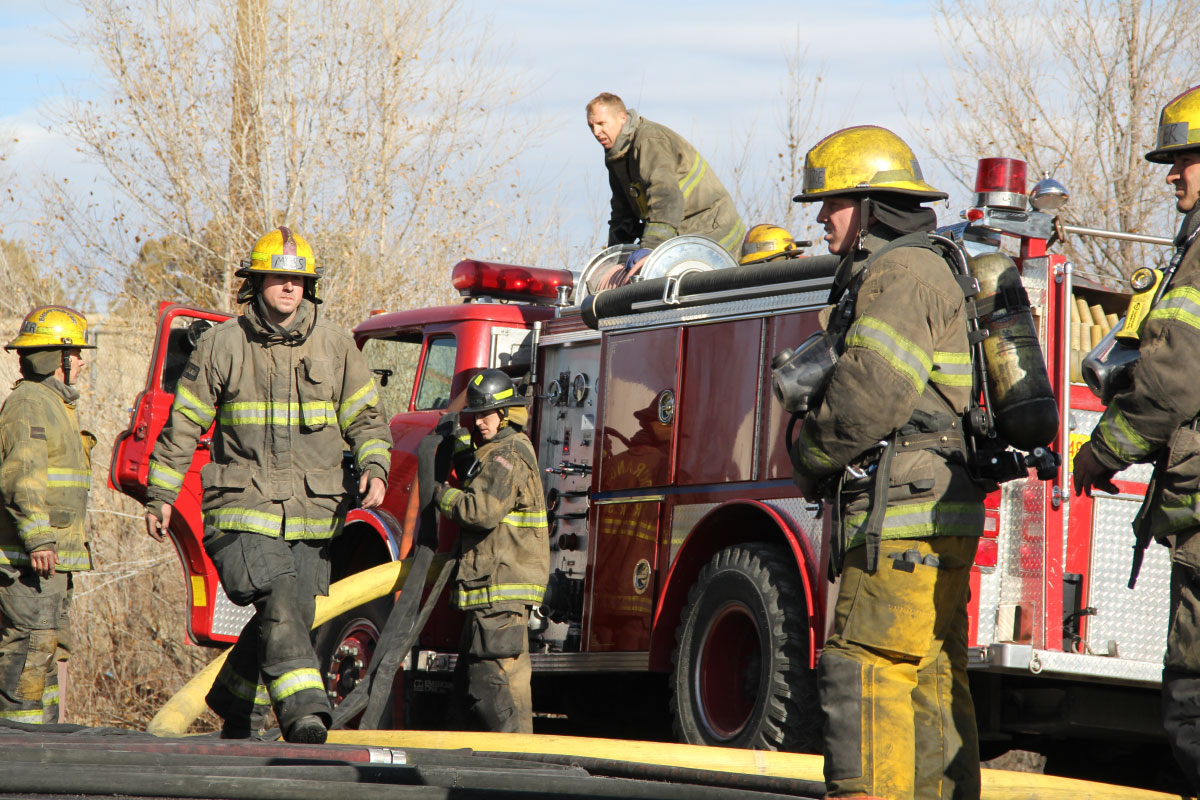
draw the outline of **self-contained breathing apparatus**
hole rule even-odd
[[[1060,457],[1047,447],[1058,433],[1058,411],[1030,311],[1030,303],[1013,260],[1001,252],[988,252],[970,258],[958,243],[937,234],[911,234],[894,240],[871,259],[900,246],[932,246],[952,271],[967,300],[968,338],[971,353],[972,399],[966,414],[917,414],[870,453],[817,487],[834,514],[834,538],[830,562],[830,578],[839,572],[845,545],[841,522],[841,493],[848,481],[861,486],[870,477],[871,507],[865,527],[868,570],[876,568],[892,459],[899,450],[930,449],[966,467],[974,480],[990,492],[1003,482],[1027,477],[1032,468],[1040,480],[1054,479]],[[777,400],[791,415],[785,438],[790,458],[795,462],[795,425],[820,403],[844,347],[844,339],[853,319],[858,289],[871,265],[869,261],[837,300],[824,331],[811,336],[795,349],[784,349],[772,360],[772,389]]]

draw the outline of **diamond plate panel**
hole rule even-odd
[[[214,600],[212,634],[234,637],[238,636],[245,625],[253,615],[255,610],[253,606],[238,606],[230,600],[224,590],[222,585],[218,581],[218,590],[214,594]]]
[[[1133,555],[1132,521],[1140,505],[1139,501],[1097,496],[1094,501],[1093,535],[1088,594],[1088,605],[1095,607],[1098,613],[1087,618],[1087,644],[1093,653],[1110,653],[1109,642],[1116,642],[1119,660],[1161,663],[1165,652],[1169,607],[1170,561],[1168,548],[1153,544],[1147,549],[1135,589],[1126,588]]]
[[[766,501],[766,505],[786,514],[798,523],[801,528],[813,554],[819,559],[822,550],[823,522],[814,516],[808,509],[808,503],[802,498],[797,497]]]
[[[999,568],[992,571],[980,574],[977,631],[977,643],[981,645],[990,644],[996,640],[996,615],[1001,595],[1003,573]]]
[[[978,641],[983,644],[993,641],[996,635],[996,613],[998,605],[1021,604],[1032,614],[1031,624],[1035,632],[1039,630],[1043,613],[1045,526],[1045,503],[1043,485],[1037,480],[1023,479],[1004,484],[1002,490],[997,568],[992,574],[982,576],[979,614]]]
[[[671,518],[669,550],[669,558],[672,565],[679,550],[689,533],[706,513],[717,507],[719,503],[699,503],[695,504],[678,504],[673,507]]]

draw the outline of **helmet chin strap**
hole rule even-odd
[[[871,201],[869,195],[863,195],[859,202],[859,224],[854,247],[854,253],[865,249],[865,239],[868,232],[870,219]]]
[[[71,385],[71,369],[68,349],[64,348],[61,351],[61,366],[63,373],[63,383],[69,386]]]

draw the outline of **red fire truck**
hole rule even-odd
[[[655,250],[637,283],[597,292],[629,250],[610,247],[579,273],[475,261],[460,261],[451,274],[463,304],[372,315],[353,331],[393,417],[393,470],[383,508],[350,512],[335,554],[335,578],[407,555],[402,524],[415,470],[416,446],[479,369],[500,367],[527,384],[550,517],[551,579],[546,602],[530,619],[536,712],[610,720],[629,739],[662,735],[654,721],[668,717],[683,742],[756,748],[813,749],[820,743],[813,669],[824,638],[832,587],[825,577],[827,522],[795,493],[783,439],[788,416],[770,394],[771,357],[817,330],[835,263],[829,255],[743,268],[699,237],[680,237]],[[1123,313],[1125,297],[1079,279],[1064,257],[1047,251],[1049,241],[1072,232],[1052,216],[1056,184],[1042,183],[1027,193],[1024,163],[988,158],[965,221],[945,231],[971,251],[1003,248],[1015,256],[1029,297],[1063,421],[1053,449],[1065,456],[1054,480],[1013,480],[988,497],[986,529],[971,576],[972,675],[982,737],[990,754],[1015,746],[1052,752],[1065,738],[1130,748],[1159,738],[1157,691],[1165,642],[1169,567],[1164,548],[1150,548],[1135,590],[1125,587],[1133,551],[1129,524],[1145,491],[1149,467],[1135,466],[1116,476],[1122,494],[1075,498],[1069,492],[1070,460],[1103,409],[1085,385],[1071,381],[1071,320],[1080,299],[1109,313]],[[143,500],[149,452],[167,416],[174,387],[197,335],[224,315],[164,304],[148,380],[113,454],[110,485]],[[201,545],[199,470],[209,456],[202,438],[169,531],[187,575],[190,638],[205,646],[232,642],[251,611],[229,602]],[[354,686],[370,657],[391,600],[386,598],[326,625],[317,638],[331,697],[338,700]],[[401,673],[409,726],[437,724],[421,712],[420,697],[447,691],[457,643],[458,619],[441,610],[431,620]],[[443,521],[440,546],[449,548],[455,532]]]

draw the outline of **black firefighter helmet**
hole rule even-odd
[[[486,369],[469,381],[467,389],[467,405],[463,409],[464,413],[482,413],[507,407],[524,405],[524,401],[516,392],[512,379],[500,369]]]

